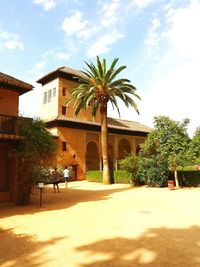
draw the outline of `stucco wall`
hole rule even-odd
[[[18,114],[18,109],[19,97],[19,93],[17,92],[1,88],[0,91],[0,114],[7,115],[17,116]]]
[[[90,142],[94,142],[97,146],[97,154],[99,162],[99,166],[101,169],[101,148],[100,133],[98,132],[75,129],[60,127],[58,130],[58,135],[59,137],[57,141],[58,142],[57,163],[59,165],[65,166],[66,165],[78,165],[78,170],[77,179],[80,180],[85,179],[84,174],[87,169],[86,163],[87,161],[86,157],[87,145]],[[109,136],[109,143],[112,147],[112,153],[111,157],[113,169],[117,169],[119,166],[117,163],[121,151],[119,151],[119,144],[122,139],[126,139],[130,146],[132,152],[136,152],[137,145],[143,143],[145,139],[144,137],[129,136],[123,135],[113,134]],[[66,151],[63,151],[63,147],[62,142],[66,142]]]
[[[59,82],[59,115],[62,115],[61,110],[61,106],[65,106],[66,105],[66,101],[69,97],[72,90],[72,89],[78,84],[74,82],[69,80],[61,79],[60,77]],[[78,115],[76,118],[80,120],[89,121],[93,121],[92,114],[91,116],[92,106],[90,109],[90,107],[86,110],[82,110]],[[74,111],[73,104],[70,104],[67,108],[67,112],[66,117],[69,118],[74,118]],[[99,110],[96,115],[95,121],[98,122],[100,122],[100,115]],[[63,96],[63,88],[66,88],[66,96]]]
[[[44,85],[41,90],[42,90],[42,99],[41,114],[40,118],[44,121],[52,120],[56,118],[58,115],[58,103],[59,91],[58,93],[59,88],[58,83],[58,79],[56,79]],[[46,103],[44,103],[44,94],[47,94],[47,99]],[[51,95],[50,99],[48,99],[49,95],[48,95],[51,90]],[[55,92],[55,96],[54,94]]]

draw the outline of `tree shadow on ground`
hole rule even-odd
[[[99,201],[108,199],[112,197],[112,194],[121,192],[129,190],[133,190],[133,187],[128,187],[100,190],[91,190],[81,189],[75,186],[72,188],[64,189],[60,189],[60,193],[53,193],[53,189],[50,187],[45,188],[42,198],[42,206],[40,209],[39,200],[39,191],[36,191],[33,195],[32,201],[30,205],[24,206],[17,206],[7,205],[1,206],[0,213],[0,218],[9,217],[9,216],[18,215],[33,214],[38,212],[54,210],[65,209],[75,205],[82,202]]]
[[[60,241],[60,240],[64,238],[53,238],[47,241],[38,241],[33,235],[21,234],[16,234],[13,229],[9,229],[5,230],[0,228],[0,266],[4,265],[7,266],[26,266],[33,267],[40,266],[46,264],[45,266],[49,266],[47,262],[42,261],[42,252],[45,247],[53,245]]]
[[[81,266],[90,267],[102,267],[106,266],[119,267],[125,266],[149,267],[200,267],[200,227],[195,226],[185,229],[174,229],[166,228],[150,229],[137,238],[125,238],[121,237],[110,239],[101,240],[87,245],[82,246],[77,248],[77,251],[86,253],[87,255],[86,259],[91,261],[84,262],[84,257]]]

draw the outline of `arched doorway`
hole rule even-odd
[[[91,141],[87,144],[86,155],[86,170],[99,170],[99,163],[98,148],[96,143],[92,141]]]
[[[141,146],[139,144],[136,148],[136,155],[140,155],[139,154],[141,150]]]
[[[118,145],[118,160],[124,159],[127,155],[128,154],[132,153],[131,152],[131,147],[129,141],[127,139],[123,138],[124,139],[121,139]]]

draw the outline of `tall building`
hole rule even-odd
[[[100,113],[98,112],[94,122],[92,118],[91,111],[92,107],[87,110],[83,111],[76,117],[73,116],[73,104],[67,107],[66,103],[71,91],[77,84],[77,77],[84,75],[79,71],[66,67],[61,67],[43,76],[43,77],[36,81],[42,85],[42,92],[43,100],[41,110],[41,118],[46,124],[46,126],[55,137],[58,145],[57,158],[57,164],[62,166],[69,165],[73,167],[74,171],[74,180],[81,180],[85,178],[84,174],[88,170],[100,170],[102,169],[100,125]],[[148,134],[152,129],[144,125],[137,122],[122,120],[120,119],[108,118],[108,147],[110,168],[114,169],[118,169],[118,161],[125,157],[126,154],[132,151],[138,153],[140,148],[140,144],[144,142]]]

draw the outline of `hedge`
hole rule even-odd
[[[200,171],[188,170],[184,170],[180,171],[180,170],[176,173],[178,173],[178,178],[180,187],[181,186],[192,186],[197,187],[195,186],[200,186]],[[131,174],[124,170],[115,170],[111,172],[111,178],[112,182],[117,183],[130,183],[131,179]],[[86,174],[86,180],[90,182],[100,182],[101,184],[103,177],[103,171],[87,171]],[[169,180],[174,179],[174,175],[173,172],[170,172],[168,178]]]
[[[111,176],[111,182],[114,183],[130,183],[131,178],[131,174],[124,170],[115,170],[110,172]],[[103,179],[103,171],[87,171],[86,174],[86,180],[90,182],[99,182],[101,183]]]

